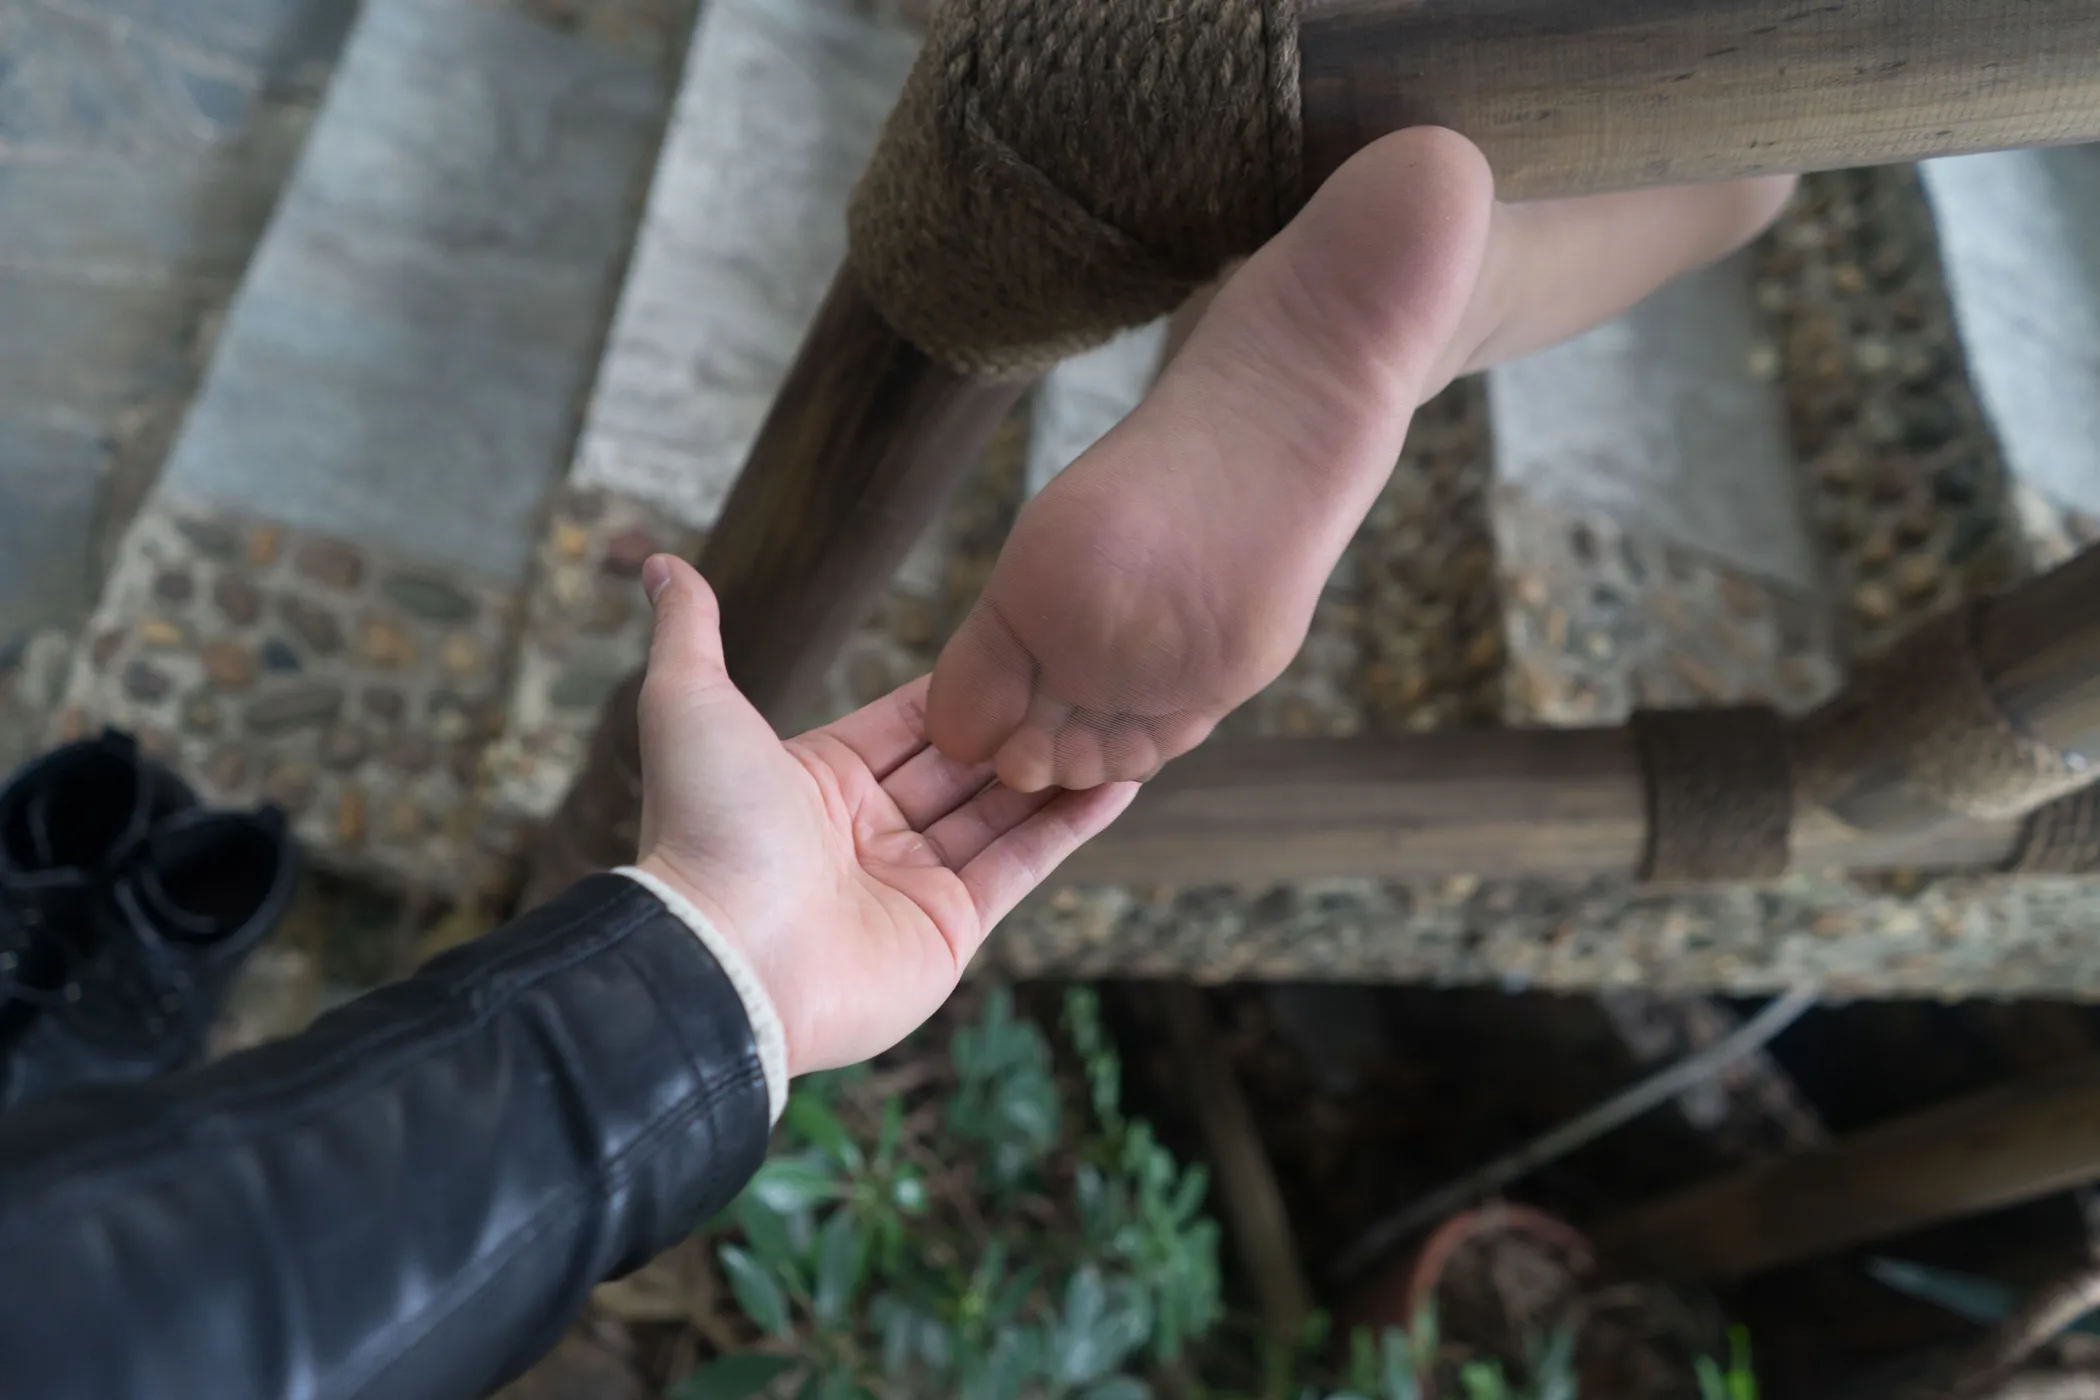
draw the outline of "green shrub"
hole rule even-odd
[[[1202,1215],[1205,1173],[1180,1167],[1144,1126],[1120,1111],[1120,1070],[1090,992],[1069,993],[1065,1018],[1089,1089],[1084,1122],[1072,1132],[1043,1032],[1015,1016],[1009,993],[991,993],[981,1020],[955,1033],[948,1049],[953,1082],[938,1115],[942,1153],[960,1160],[963,1191],[934,1193],[908,1137],[905,1100],[892,1094],[881,1101],[871,1150],[848,1126],[851,1112],[869,1112],[853,1089],[866,1075],[832,1075],[797,1085],[772,1157],[720,1223],[719,1259],[741,1311],[767,1339],[749,1352],[719,1358],[673,1388],[674,1400],[734,1400],[764,1390],[816,1400],[902,1395],[951,1396],[968,1400],[1146,1400],[1145,1367],[1176,1360],[1185,1342],[1206,1332],[1220,1316],[1217,1224]]]
[[[750,1349],[714,1360],[671,1388],[670,1400],[740,1400],[760,1393],[797,1400],[1148,1400],[1158,1368],[1173,1367],[1186,1400],[1237,1400],[1209,1386],[1183,1353],[1221,1320],[1218,1225],[1203,1213],[1206,1173],[1179,1165],[1146,1125],[1122,1113],[1120,1065],[1091,991],[1067,992],[1062,1020],[1084,1086],[1083,1105],[1068,1106],[1043,1031],[1016,1016],[1009,992],[990,992],[980,1018],[951,1035],[944,1078],[906,1091],[887,1089],[866,1068],[801,1080],[787,1106],[772,1156],[722,1218],[708,1225],[726,1281],[756,1337]],[[1315,1317],[1297,1347],[1270,1347],[1263,1390],[1293,1400],[1577,1400],[1574,1329],[1554,1331],[1526,1357],[1521,1385],[1496,1361],[1469,1361],[1457,1371],[1459,1396],[1431,1395],[1441,1346],[1433,1307],[1406,1329],[1353,1332],[1339,1376],[1321,1361],[1326,1320]],[[1758,1400],[1745,1333],[1734,1331],[1729,1365],[1700,1360],[1700,1400]]]

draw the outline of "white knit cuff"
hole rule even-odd
[[[634,867],[623,867],[614,872],[640,884],[658,898],[669,911],[690,927],[721,967],[743,1002],[768,1090],[769,1122],[778,1123],[786,1104],[789,1084],[784,1026],[771,999],[745,957],[693,902],[652,874]]]

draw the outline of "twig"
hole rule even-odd
[[[1277,1184],[1246,1101],[1218,1039],[1205,994],[1193,985],[1165,987],[1160,995],[1181,1075],[1190,1093],[1249,1280],[1257,1293],[1265,1326],[1272,1339],[1287,1342],[1296,1338],[1312,1308],[1311,1293]]]
[[[1735,1031],[1466,1176],[1423,1197],[1373,1225],[1334,1267],[1342,1279],[1359,1273],[1397,1243],[1421,1229],[1497,1191],[1543,1165],[1555,1161],[1716,1074],[1734,1062],[1758,1050],[1817,1003],[1818,993],[1814,988],[1797,988],[1778,998]]]
[[[1957,1381],[1948,1389],[1958,1396],[1988,1396],[2036,1352],[2100,1305],[2100,1267],[2083,1269],[2044,1290],[1999,1325],[1956,1369]]]

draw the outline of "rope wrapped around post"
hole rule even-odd
[[[2011,874],[2087,875],[2100,874],[2100,785],[2091,785],[2034,811],[2023,825],[2019,847],[2003,869]]]
[[[1629,724],[1640,753],[1647,800],[1648,840],[1639,879],[1653,884],[1768,879],[1784,874],[1789,864],[1794,795],[1789,737],[1784,718],[1767,706],[1638,711]]]
[[[1931,619],[1864,670],[1842,696],[1790,726],[1766,707],[1636,713],[1629,726],[1640,754],[1649,828],[1641,879],[1654,883],[1764,879],[1786,873],[1795,809],[1813,807],[1856,830],[1895,835],[1923,832],[1951,821],[2010,821],[2024,817],[2018,847],[2002,869],[2019,875],[2100,873],[2100,791],[2093,763],[2082,753],[2053,746],[2028,731],[2002,703],[1979,653],[1978,632],[1989,602],[1980,599]]]
[[[849,208],[850,264],[861,289],[895,331],[952,371],[982,379],[1026,379],[1124,329],[1169,313],[1235,258],[1252,253],[1284,226],[1304,201],[1296,0],[969,0],[937,7],[924,47]]]
[[[2025,731],[2004,708],[1979,657],[1976,634],[1986,603],[1979,599],[1928,620],[1873,664],[1840,698],[1804,719],[1797,729],[1797,769],[1806,795],[1834,816],[1857,828],[1893,832],[1920,829],[1954,816],[1990,820],[2015,819],[2077,791],[2096,776],[2091,762],[2080,753],[2057,749]]]

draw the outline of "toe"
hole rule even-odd
[[[1023,721],[1000,747],[995,763],[998,778],[1004,785],[1024,793],[1033,793],[1061,784],[1061,739],[1072,714],[1072,708],[1040,694],[1033,697]]]
[[[943,753],[968,764],[991,761],[1028,717],[1035,676],[1035,663],[993,606],[981,601],[969,614],[942,651],[933,672],[926,700],[928,740]]]

